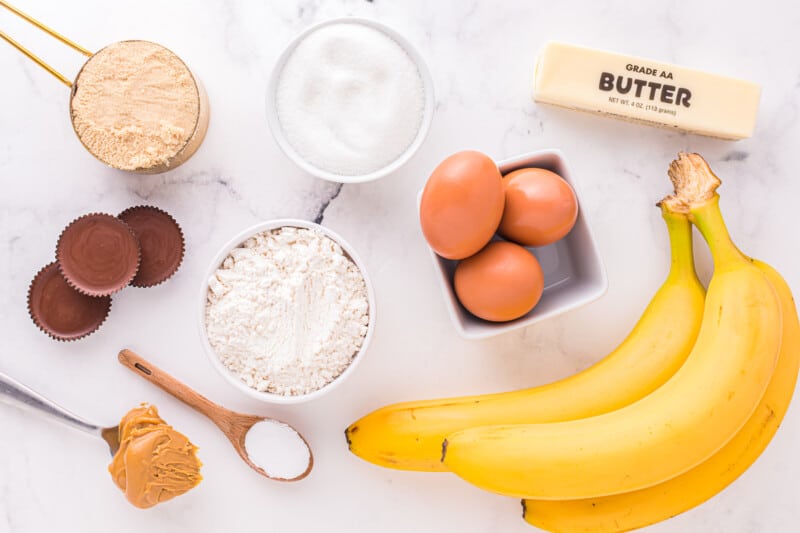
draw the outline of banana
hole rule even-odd
[[[731,441],[709,459],[678,477],[642,490],[599,498],[557,501],[535,500],[523,500],[524,518],[528,523],[544,530],[562,533],[606,533],[626,531],[643,527],[669,518],[701,504],[721,491],[741,475],[762,453],[776,432],[787,410],[795,388],[800,362],[800,324],[790,288],[777,271],[768,265],[757,260],[753,263],[765,273],[778,294],[783,320],[782,344],[774,374],[756,411]]]
[[[693,262],[691,225],[686,214],[663,211],[671,246],[671,269],[666,279],[627,338],[609,355],[593,366],[564,380],[537,387],[505,393],[400,403],[383,407],[358,420],[345,431],[351,452],[368,461],[386,467],[410,470],[445,471],[441,462],[442,442],[448,434],[471,427],[501,423],[533,423],[577,419],[612,411],[642,398],[666,382],[684,362],[694,344],[701,323],[705,291],[696,275]]]
[[[445,466],[464,479],[484,489],[504,495],[542,500],[592,498],[643,489],[676,477],[706,460],[730,441],[754,413],[771,379],[781,344],[781,312],[776,293],[765,274],[736,248],[726,231],[712,231],[724,227],[717,206],[719,181],[700,156],[681,154],[669,169],[680,201],[688,206],[692,219],[709,242],[716,269],[707,292],[703,320],[697,340],[684,365],[665,384],[643,399],[609,413],[578,420],[539,424],[485,426],[463,430],[448,436],[442,449]]]

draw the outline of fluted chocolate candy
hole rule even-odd
[[[184,238],[180,227],[174,219],[166,212],[153,206],[135,206],[127,209],[118,215],[133,231],[139,241],[141,253],[141,259],[138,272],[130,284],[137,287],[151,287],[159,284],[171,277],[178,269],[182,261],[184,253]]]
[[[53,262],[41,269],[30,284],[28,295],[28,307],[30,316],[38,327],[54,339],[65,341],[80,339],[96,331],[102,324],[110,311],[111,297],[93,297],[82,294],[69,285],[58,270],[57,264]]]
[[[136,276],[140,260],[140,248],[139,243],[132,229],[120,219],[108,214],[93,213],[80,217],[68,225],[59,238],[56,250],[56,258],[61,272],[69,284],[82,293],[92,296],[105,296],[110,295],[126,287]]]

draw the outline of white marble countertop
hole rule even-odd
[[[519,501],[485,493],[452,476],[391,471],[363,462],[348,452],[341,431],[372,408],[394,401],[510,389],[548,382],[587,367],[622,340],[667,272],[666,239],[655,202],[670,190],[665,170],[679,149],[702,152],[723,179],[722,203],[733,237],[747,253],[772,263],[800,292],[800,265],[794,217],[799,190],[800,10],[791,1],[735,7],[723,1],[688,4],[613,1],[583,2],[374,0],[236,1],[77,0],[72,2],[16,0],[19,6],[92,50],[125,38],[148,38],[176,51],[204,82],[211,100],[211,125],[203,147],[187,164],[169,173],[146,178],[105,169],[81,148],[68,122],[68,90],[5,43],[0,43],[0,339],[0,369],[85,417],[109,425],[139,401],[155,402],[166,419],[200,444],[205,480],[196,490],[161,507],[142,512],[129,506],[108,478],[104,443],[12,408],[0,408],[0,532],[284,531],[481,532],[533,532],[521,519]],[[563,150],[571,164],[608,273],[610,290],[601,300],[561,317],[487,341],[463,341],[452,328],[416,218],[415,196],[434,166],[452,152],[473,147],[500,159],[549,146]],[[353,377],[329,395],[303,406],[273,408],[248,399],[225,383],[202,354],[196,323],[198,290],[209,260],[225,241],[249,224],[282,216],[317,220],[342,234],[362,255],[376,287],[379,316],[372,347]],[[428,140],[409,164],[385,180],[341,188],[305,175],[281,153],[268,132],[263,100],[270,67],[286,41],[309,24],[342,15],[358,15],[384,22],[409,37],[429,63],[437,94],[436,113]],[[640,126],[534,104],[530,99],[534,53],[551,38],[668,61],[756,81],[764,88],[754,138],[734,143]],[[55,343],[34,328],[26,312],[26,290],[31,277],[52,258],[57,234],[68,221],[89,211],[115,212],[143,202],[165,208],[184,226],[188,253],[178,276],[154,290],[128,290],[115,297],[112,315],[98,333],[78,343]],[[236,410],[284,417],[304,433],[315,450],[316,466],[310,478],[295,484],[271,483],[250,472],[211,423],[123,368],[115,359],[120,348],[131,347],[216,401]],[[652,532],[763,533],[796,531],[799,526],[800,408],[795,401],[777,435],[761,459],[727,490],[703,506],[652,528]],[[83,60],[0,9],[0,26],[72,76]],[[703,279],[708,279],[712,265],[702,245],[697,255]]]

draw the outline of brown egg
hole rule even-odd
[[[501,175],[494,161],[484,154],[474,151],[463,151],[448,157],[435,169],[428,180],[422,195],[420,210],[420,222],[424,236],[431,247],[438,255],[448,259],[463,259],[476,253],[490,241],[498,227],[503,213],[504,195]]]
[[[566,236],[574,225],[578,214],[578,205],[574,191],[568,183],[558,175],[548,170],[536,168],[527,168],[512,172],[503,178],[505,193],[505,208],[498,232],[506,238],[526,246],[546,246]]]
[[[543,273],[539,262],[528,250],[514,243],[497,241],[489,244],[477,254],[459,263],[455,270],[454,283],[456,294],[461,303],[466,309],[479,318],[496,322],[513,320],[526,314],[537,304],[542,294],[544,285]]]

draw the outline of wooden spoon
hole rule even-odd
[[[241,458],[253,469],[260,474],[268,478],[279,481],[295,481],[305,478],[310,472],[313,466],[313,456],[306,440],[294,428],[278,420],[266,417],[238,413],[219,406],[128,349],[123,349],[118,356],[120,363],[191,407],[213,421],[226,436],[232,444]],[[300,474],[291,478],[272,476],[250,459],[245,444],[245,439],[248,432],[252,427],[263,421],[273,421],[283,424],[296,433],[308,450],[308,467]]]

